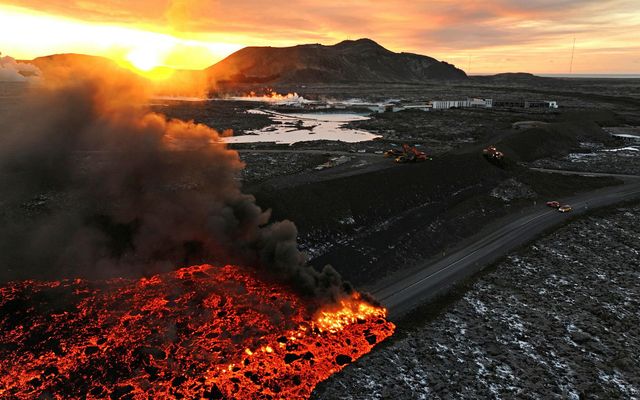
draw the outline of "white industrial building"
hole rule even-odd
[[[558,107],[557,101],[543,100],[533,100],[521,101],[505,100],[493,102],[495,107],[510,108],[528,108],[526,109],[535,108],[544,108],[557,109]]]
[[[382,112],[394,112],[411,109],[428,111],[431,110],[443,110],[455,108],[492,108],[496,107],[503,108],[543,108],[558,109],[557,101],[533,101],[529,100],[525,101],[521,100],[516,101],[508,100],[510,101],[476,98],[468,98],[465,100],[433,100],[426,102],[407,103],[400,101],[396,101],[374,105],[365,105],[373,111]]]
[[[435,109],[465,108],[475,107],[486,108],[491,108],[493,105],[493,99],[468,98],[465,100],[438,100],[430,101],[429,104],[430,108]]]

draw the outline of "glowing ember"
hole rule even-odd
[[[0,398],[207,398],[212,399],[307,398],[316,384],[368,352],[375,345],[393,333],[394,325],[384,319],[386,311],[362,301],[357,294],[330,309],[317,311],[316,305],[296,295],[283,286],[259,280],[247,271],[235,266],[217,267],[204,264],[141,280],[118,280],[96,283],[79,280],[52,282],[25,281],[8,284],[0,289]]]

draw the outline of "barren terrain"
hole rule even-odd
[[[640,289],[637,284],[640,273],[638,252],[640,248],[640,207],[637,203],[597,213],[574,222],[499,262],[484,274],[441,301],[416,311],[398,328],[404,332],[389,340],[384,348],[365,357],[318,388],[315,397],[324,399],[427,398],[603,398],[636,398],[640,393],[640,340],[635,332],[637,326]]]
[[[505,100],[558,100],[560,109],[456,109],[428,112],[416,110],[370,114],[369,120],[352,122],[348,126],[381,135],[379,139],[357,143],[313,141],[284,145],[269,143],[234,144],[246,166],[237,179],[243,181],[243,191],[254,195],[260,207],[272,209],[271,221],[289,219],[297,224],[299,245],[317,269],[329,263],[358,289],[369,290],[382,280],[410,271],[415,265],[451,251],[482,230],[493,227],[502,217],[520,214],[528,207],[621,183],[616,177],[550,174],[530,169],[534,167],[579,171],[640,175],[640,145],[637,138],[612,136],[636,132],[640,124],[640,80],[553,79],[519,76],[472,79],[455,83],[358,85],[290,85],[273,88],[281,93],[295,92],[310,100],[358,99],[367,102],[424,102],[433,99],[491,98]],[[393,339],[317,388],[315,398],[480,398],[484,397],[579,398],[583,393],[598,398],[628,398],[640,396],[639,341],[632,333],[637,324],[640,205],[631,204],[579,219],[498,263],[481,276],[476,276],[447,297],[426,306],[402,320]],[[155,100],[152,109],[174,118],[192,119],[221,131],[232,129],[237,136],[272,125],[268,116],[246,112],[255,108],[277,109],[273,104],[223,100],[194,102]],[[45,192],[16,206],[0,208],[0,223],[26,220],[54,209],[77,206],[59,193]],[[396,164],[381,152],[399,147],[406,142],[433,156],[433,160],[414,164]],[[0,114],[8,114],[23,87],[0,87]],[[483,147],[494,144],[505,153],[505,162],[492,162],[481,155]],[[236,87],[236,94],[246,94],[256,86]],[[522,127],[522,121],[534,121],[535,125]],[[357,108],[337,111],[364,112]]]

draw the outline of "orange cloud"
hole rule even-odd
[[[605,2],[592,0],[502,0],[482,2],[464,2],[449,0],[432,1],[368,0],[349,2],[334,0],[314,1],[248,0],[142,0],[133,2],[124,0],[92,0],[74,1],[52,0],[0,0],[26,10],[39,10],[53,16],[62,16],[82,21],[120,26],[167,35],[177,40],[187,42],[178,53],[184,53],[184,47],[206,48],[206,43],[214,42],[219,44],[218,52],[200,52],[192,66],[210,64],[242,45],[269,45],[280,46],[311,42],[332,43],[348,38],[370,37],[392,50],[418,52],[446,60],[466,69],[471,59],[471,72],[497,72],[511,70],[525,70],[533,72],[567,72],[572,40],[577,38],[574,72],[640,72],[640,58],[637,44],[640,31],[640,11],[635,0],[613,0]],[[228,48],[220,47],[225,42]]]

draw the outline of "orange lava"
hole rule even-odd
[[[356,294],[334,305],[319,310],[310,300],[302,298],[283,286],[259,280],[247,270],[233,266],[219,267],[200,265],[140,280],[119,279],[100,283],[78,280],[47,282],[28,281],[11,283],[0,289],[0,398],[100,398],[123,399],[161,398],[254,399],[293,399],[308,398],[316,384],[368,352],[378,343],[393,333],[394,325],[385,319],[385,310],[367,303]]]

